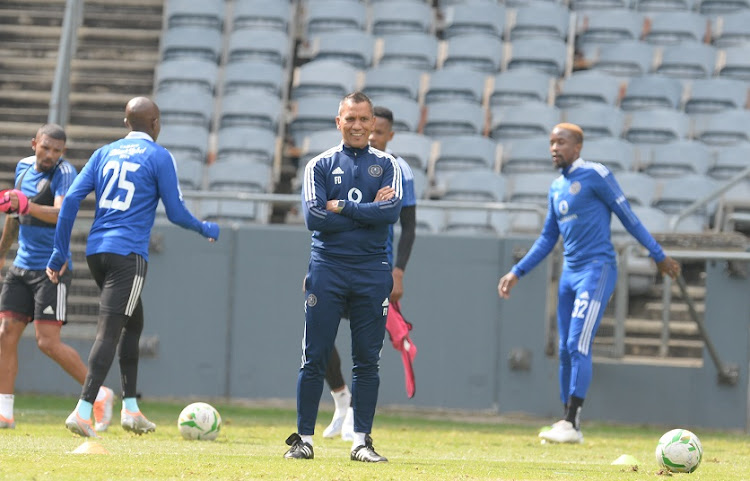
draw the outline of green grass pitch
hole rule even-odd
[[[140,403],[142,410],[158,426],[155,433],[140,437],[124,432],[119,425],[119,406],[117,402],[112,426],[98,441],[110,454],[76,454],[72,452],[86,440],[69,433],[62,424],[76,402],[73,398],[20,395],[16,397],[16,429],[0,431],[0,479],[7,480],[391,480],[423,481],[444,480],[525,480],[626,481],[680,479],[695,481],[750,481],[750,437],[742,433],[712,431],[692,428],[702,441],[704,452],[703,462],[695,473],[671,475],[660,471],[653,456],[659,437],[671,426],[655,427],[612,426],[584,421],[585,444],[581,445],[541,445],[537,437],[538,428],[547,421],[513,420],[475,416],[462,418],[453,414],[385,411],[377,414],[373,435],[376,450],[390,459],[388,464],[370,465],[349,461],[350,443],[315,436],[315,460],[303,461],[282,459],[285,438],[294,430],[296,414],[289,408],[248,407],[208,400],[221,412],[224,422],[217,441],[188,441],[181,439],[176,426],[177,416],[186,403],[173,403],[145,400]],[[639,462],[637,466],[610,465],[621,454],[633,455]],[[317,432],[321,433],[330,417],[331,411],[321,410]]]

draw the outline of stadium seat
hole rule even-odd
[[[606,10],[604,9],[620,10],[624,10],[632,7],[635,2],[634,0],[571,0],[570,5],[572,10],[577,11]]]
[[[578,125],[583,129],[587,141],[602,137],[620,137],[624,124],[624,114],[619,108],[609,104],[602,104],[590,104],[573,107],[564,111],[563,116],[564,121]]]
[[[546,102],[550,94],[553,80],[552,76],[545,72],[531,68],[518,68],[518,69],[506,71],[496,75],[494,78],[494,82],[489,101],[490,107],[508,105],[515,105],[529,101]]]
[[[708,167],[707,174],[712,178],[718,180],[727,180],[750,166],[748,159],[750,159],[750,144],[741,143],[736,145],[726,146],[716,149],[714,157]],[[746,199],[750,202],[750,196]]]
[[[353,2],[346,0],[316,0],[305,3],[305,15],[304,19],[308,38],[321,33],[328,32],[341,32],[347,30],[357,30],[362,31],[365,29],[367,21],[367,12],[364,4],[357,2]]]
[[[714,180],[701,175],[687,175],[682,177],[666,179],[660,183],[651,205],[670,215],[678,215],[697,200],[706,196],[716,189],[716,184]],[[692,218],[692,222],[698,222],[704,229],[709,226],[709,222],[715,213],[716,201],[712,201],[696,210],[687,218]]]
[[[705,36],[707,32],[710,21],[708,18],[698,13],[690,11],[672,11],[668,12],[660,12],[647,15],[650,25],[644,39],[647,43],[659,45],[672,45],[684,42],[703,42]]]
[[[167,125],[184,124],[201,126],[205,128],[209,128],[214,109],[214,98],[212,93],[199,86],[193,85],[180,86],[176,85],[171,88],[156,92],[155,101],[159,107],[162,123]]]
[[[719,76],[728,78],[732,78],[750,82],[750,44],[742,44],[735,46],[727,47],[724,51],[723,65],[719,68]]]
[[[626,92],[621,102],[621,108],[626,111],[639,110],[644,110],[656,108],[675,109],[679,106],[682,96],[683,85],[680,81],[672,78],[664,77],[657,75],[648,75],[631,79],[628,84]]]
[[[668,177],[680,177],[684,175],[706,175],[711,157],[711,151],[704,143],[687,140],[683,140],[666,144],[655,145],[641,151],[639,169],[650,176],[659,178]]]
[[[217,80],[218,70],[216,63],[203,59],[186,59],[175,59],[161,62],[156,66],[155,79],[156,91],[166,90],[174,86],[180,87],[191,86],[196,86],[205,90],[213,94]]]
[[[372,18],[370,26],[374,35],[379,36],[384,36],[402,33],[429,33],[433,31],[434,25],[434,17],[433,10],[429,4],[410,0],[395,1],[385,2],[372,9],[371,14]]]
[[[510,211],[504,216],[505,212],[499,211],[494,211],[491,219],[497,230],[504,228],[506,232],[510,234],[539,235],[543,227],[545,217],[536,212],[530,211]]]
[[[548,135],[551,130],[560,120],[560,112],[557,108],[543,103],[533,102],[522,103],[524,104],[495,107],[491,109],[490,136],[499,141],[537,135]]]
[[[470,103],[458,101],[449,101],[432,104],[428,107],[425,125],[423,130],[425,135],[436,137],[459,135],[479,135],[483,133],[485,122],[485,113],[481,106]]]
[[[567,40],[570,20],[570,12],[566,5],[550,2],[532,2],[527,5],[520,6],[515,11],[514,21],[510,31],[510,40],[513,42],[523,38],[528,38],[549,37],[562,40]]]
[[[567,57],[567,49],[566,44],[562,40],[550,38],[524,38],[512,42],[511,51],[508,61],[507,68],[511,70],[519,68],[534,68],[539,69],[555,77],[559,77],[563,74],[565,67],[565,61]]]
[[[177,175],[181,190],[200,190],[202,187],[203,172],[204,162],[190,158],[184,158],[176,162]]]
[[[184,26],[180,27],[169,28],[164,32],[161,43],[162,59],[167,60],[182,58],[202,58],[213,62],[218,63],[222,48],[222,33],[214,28],[197,26]]]
[[[421,170],[416,170],[412,169],[413,179],[413,183],[415,194],[416,199],[422,199],[424,196],[428,186],[428,181],[427,176],[425,172]]]
[[[419,70],[397,66],[379,66],[366,70],[364,84],[362,88],[363,92],[369,96],[384,95],[393,95],[400,96],[414,100],[418,100],[422,81],[423,72]]]
[[[266,29],[277,30],[288,34],[292,16],[292,6],[285,2],[269,2],[266,0],[235,0],[232,12],[232,24],[234,30],[243,29]]]
[[[435,71],[429,78],[429,84],[424,99],[425,104],[432,104],[437,102],[458,100],[478,104],[482,104],[487,77],[484,73],[462,66],[448,67]]]
[[[262,60],[246,60],[226,63],[224,74],[224,94],[242,91],[258,91],[281,98],[286,81],[284,70],[278,63],[270,62]]]
[[[166,4],[165,8],[168,28],[187,26],[194,26],[209,27],[221,32],[225,13],[225,4],[224,0],[203,0],[199,1],[191,0],[169,0]]]
[[[673,45],[667,46],[662,50],[659,65],[654,72],[660,75],[680,79],[700,79],[712,76],[716,68],[717,56],[717,52],[715,48],[704,43],[696,42],[684,42],[678,45]]]
[[[441,208],[431,207],[423,207],[421,206],[416,209],[416,230],[418,234],[427,233],[437,234],[443,231],[445,224],[445,210]]]
[[[233,158],[212,164],[207,170],[208,178],[208,186],[210,190],[250,192],[269,192],[272,185],[272,181],[271,174],[272,170],[271,166],[264,163],[254,162],[250,162],[243,158]]]
[[[619,137],[601,137],[592,139],[588,139],[586,131],[584,130],[585,141],[584,142],[585,147],[582,154],[583,158],[588,161],[598,162],[606,166],[609,170],[618,175],[622,172],[628,172],[634,170],[634,166],[636,161],[636,149],[632,144]]]
[[[687,138],[690,131],[690,119],[685,113],[671,109],[652,109],[631,112],[626,120],[626,124],[623,135],[628,141],[639,144],[665,143]]]
[[[269,209],[267,203],[261,202],[238,200],[223,200],[205,199],[201,201],[201,211],[202,217],[206,220],[223,224],[228,223],[232,224],[237,223],[241,224],[254,223],[268,223]]]
[[[457,172],[445,177],[444,191],[441,197],[444,200],[463,200],[493,202],[502,202],[506,196],[506,182],[503,177],[490,171],[484,169],[476,170]]]
[[[206,160],[208,148],[209,131],[205,126],[187,125],[175,125],[163,124],[158,139],[158,143],[168,149],[178,161],[191,159],[202,163]]]
[[[750,9],[745,9],[728,14],[719,16],[716,20],[714,29],[712,30],[713,36],[713,45],[719,48],[724,48],[741,45],[750,42]]]
[[[292,104],[292,110],[291,121],[288,127],[288,131],[292,137],[294,144],[299,146],[305,137],[313,132],[320,130],[329,130],[336,127],[335,122],[341,97],[328,95],[324,96],[320,96],[304,97],[299,99]]]
[[[538,135],[526,138],[510,139],[502,143],[502,148],[501,170],[503,174],[513,174],[527,172],[549,172],[553,167],[551,155],[549,148],[549,135]]]
[[[696,0],[696,9],[702,14],[709,16],[715,16],[729,14],[733,14],[750,9],[750,2],[747,0]]]
[[[551,171],[545,172],[526,172],[514,174],[508,178],[510,186],[509,190],[510,194],[507,200],[513,203],[535,204],[546,209],[548,205],[548,195],[551,184],[555,178],[559,177],[559,173]]]
[[[642,172],[628,171],[615,173],[615,178],[629,203],[633,206],[651,206],[657,186],[657,180]]]
[[[258,92],[236,92],[224,96],[221,103],[221,108],[219,116],[219,127],[250,126],[263,128],[275,133],[283,111],[283,103],[279,98]]]
[[[502,64],[502,59],[503,45],[501,40],[494,36],[483,34],[467,34],[458,36],[452,37],[447,40],[446,55],[442,65],[445,68],[460,66],[477,70],[481,72],[494,73],[499,71]]]
[[[248,60],[261,60],[276,63],[282,67],[287,65],[289,53],[289,38],[286,33],[274,30],[254,30],[242,29],[233,31],[230,35],[228,46],[228,62],[234,62]]]
[[[439,149],[437,149],[430,169],[437,184],[440,184],[439,179],[456,172],[478,170],[484,170],[489,172],[495,169],[497,150],[497,145],[493,140],[486,137],[474,135],[461,135],[439,142]]]
[[[483,209],[449,209],[446,213],[446,220],[444,230],[445,233],[468,235],[473,236],[479,234],[498,235],[502,233],[497,231],[491,220],[491,211]]]
[[[593,70],[576,71],[569,77],[564,80],[555,100],[556,107],[567,108],[589,104],[601,104],[616,105],[625,85],[623,79],[611,75],[605,72]]]
[[[265,129],[251,126],[232,126],[218,129],[217,151],[217,155],[216,159],[217,163],[233,159],[240,159],[249,162],[261,163],[268,165],[272,165],[276,146],[276,136],[271,132]]]
[[[372,63],[373,58],[374,38],[371,34],[361,31],[330,31],[321,33],[313,37],[310,42],[313,55],[313,59],[321,60],[324,59],[334,59],[343,61],[348,63],[360,70],[368,69]]]
[[[375,95],[370,98],[374,106],[382,106],[391,110],[394,118],[392,129],[396,132],[417,132],[422,118],[422,109],[418,103],[414,100],[392,95]]]
[[[633,41],[635,42],[622,42],[610,45],[603,46],[599,49],[597,57],[592,60],[591,69],[603,71],[615,76],[622,77],[638,77],[650,71],[654,58],[654,46],[644,42]]]
[[[670,12],[679,13],[685,11],[689,11],[693,10],[694,0],[637,0],[636,3],[637,10],[641,12]]]
[[[388,147],[394,154],[403,158],[411,167],[413,171],[421,171],[426,172],[429,161],[431,156],[433,139],[424,135],[412,132],[399,132],[395,134],[393,139],[389,142]]]
[[[747,102],[749,89],[747,84],[743,81],[735,79],[715,77],[716,78],[698,79],[691,83],[689,91],[689,96],[685,104],[685,111],[689,114],[695,114],[714,113],[729,109],[737,109],[744,108]]]
[[[438,46],[438,40],[434,35],[426,34],[408,33],[410,34],[396,34],[387,36],[383,38],[382,52],[377,65],[381,67],[388,66],[396,66],[416,69],[422,71],[430,71],[434,70],[436,66]]]
[[[593,56],[599,46],[626,41],[639,41],[643,27],[643,18],[641,14],[635,11],[627,9],[598,9],[578,12],[577,45],[587,59]]]
[[[357,83],[358,71],[355,67],[341,60],[329,59],[325,60],[314,60],[306,63],[295,69],[292,84],[291,98],[296,99],[311,95],[335,95],[343,97],[350,92],[354,91]]]
[[[694,127],[694,137],[702,142],[712,145],[730,145],[743,142],[750,142],[750,137],[747,126],[750,125],[750,111],[742,109],[735,109],[733,110],[726,110],[719,113],[702,115],[696,117]]]
[[[506,10],[505,5],[492,2],[459,3],[443,9],[444,17],[444,25],[443,34],[446,39],[456,36],[468,34],[482,34],[491,35],[499,38],[503,38],[506,20]]]

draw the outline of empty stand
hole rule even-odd
[[[529,102],[522,104],[496,107],[492,108],[490,113],[491,117],[490,130],[491,136],[497,140],[510,139],[540,135],[548,135],[551,130],[560,120],[560,112],[557,108],[543,103]]]
[[[496,75],[494,79],[493,87],[491,92],[489,102],[491,106],[514,105],[529,101],[546,102],[551,91],[552,75],[543,71],[531,68],[518,68],[518,69],[506,71]]]
[[[435,71],[429,78],[429,86],[425,95],[425,103],[430,104],[438,102],[458,100],[478,104],[482,104],[487,76],[483,73],[463,66],[448,67]]]
[[[612,105],[601,103],[583,105],[568,109],[563,114],[563,119],[567,122],[575,124],[582,128],[587,140],[603,137],[617,137],[621,134],[624,124],[624,113],[617,107]]]

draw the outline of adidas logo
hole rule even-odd
[[[344,172],[339,165],[332,173],[334,175],[340,175],[344,174]]]
[[[584,300],[588,300],[589,299],[589,295],[587,291],[585,291],[580,295],[580,299]]]
[[[53,306],[48,305],[42,312],[45,314],[51,315],[55,313],[53,308],[51,307]]]

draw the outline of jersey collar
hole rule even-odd
[[[137,139],[148,140],[152,142],[154,142],[153,138],[151,136],[144,132],[136,131],[132,131],[128,133],[128,135],[124,138],[129,139]]]
[[[363,148],[354,148],[349,146],[342,142],[343,150],[344,152],[358,156],[362,155],[368,152],[370,147],[369,146],[369,145]]]
[[[584,160],[580,157],[574,161],[571,165],[562,169],[561,170],[563,175],[567,175],[571,173],[575,170],[584,165]]]

